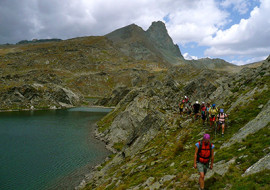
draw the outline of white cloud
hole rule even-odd
[[[182,45],[182,46],[190,42],[209,47],[205,52],[205,56],[210,56],[217,57],[222,55],[226,56],[243,55],[254,55],[255,57],[264,56],[269,54],[270,16],[270,0],[261,0],[261,7],[254,8],[249,19],[242,19],[240,23],[232,26],[226,30],[222,30],[223,26],[231,22],[228,11],[231,7],[241,14],[247,13],[251,2],[247,0],[176,0],[138,0],[134,1],[120,0],[48,0],[44,1],[36,0],[14,0],[12,1],[0,1],[0,43],[13,43],[25,39],[30,40],[34,38],[57,38],[66,39],[80,36],[103,35],[121,27],[134,23],[140,26],[145,30],[149,27],[152,21],[162,20],[164,17],[168,18],[166,24],[168,31],[174,42]]]
[[[269,41],[270,37],[270,0],[262,0],[260,7],[255,7],[250,14],[250,18],[246,19],[242,19],[239,24],[235,24],[226,30],[220,30],[217,32],[215,37],[210,36],[203,39],[200,45],[211,46],[205,51],[205,55],[210,56],[232,56],[236,55],[251,56],[256,56],[256,57],[269,55],[270,51],[270,45]]]
[[[217,4],[214,0],[196,0],[192,1],[186,0],[138,0],[134,1],[120,0],[101,0],[97,1],[81,0],[49,0],[45,1],[31,0],[15,0],[11,2],[7,1],[0,1],[0,24],[6,26],[4,30],[7,31],[5,36],[0,30],[0,43],[4,41],[8,38],[13,42],[22,39],[26,39],[52,37],[58,37],[63,39],[80,36],[89,35],[103,35],[123,26],[134,23],[146,30],[153,21],[162,20],[167,14],[170,20],[167,24],[168,30],[175,42],[183,44],[192,41],[198,41],[204,37],[212,34],[217,31],[219,26],[226,23],[227,13],[220,10]],[[19,35],[14,34],[15,29],[25,31],[23,34]],[[17,23],[24,23],[21,28],[17,28]]]
[[[183,44],[190,42],[198,42],[207,36],[214,34],[218,29],[220,27],[226,24],[227,22],[226,18],[228,17],[228,13],[222,11],[218,8],[218,4],[213,0],[203,0],[199,1],[193,1],[197,3],[192,7],[188,7],[182,6],[180,2],[178,6],[171,7],[170,21],[167,25],[168,30],[170,34],[177,43]]]
[[[196,60],[199,58],[197,56],[193,56],[188,54],[189,53],[184,53],[183,56],[186,60]]]
[[[239,12],[240,14],[244,14],[248,12],[250,4],[249,0],[225,0],[221,3],[221,7],[222,6],[226,8],[229,8],[231,5],[233,8],[233,10]]]
[[[241,59],[235,59],[230,62],[236,65],[244,65],[248,64],[253,63],[264,60],[268,57],[266,56],[262,56],[258,57],[254,57],[246,60],[244,59],[239,58]]]

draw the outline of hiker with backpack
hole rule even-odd
[[[190,103],[189,102],[189,99],[186,95],[185,98],[186,99],[184,99],[186,104]]]
[[[179,104],[179,109],[181,117],[183,115],[183,111],[185,103],[185,100],[182,100]]]
[[[206,115],[206,107],[204,102],[202,102],[201,109],[201,113],[202,121],[203,125],[205,125]]]
[[[192,106],[190,102],[186,104],[186,111],[187,115],[191,117],[192,110]]]
[[[199,115],[200,105],[198,101],[196,101],[194,105],[193,103],[193,106],[194,116],[195,119],[196,121]]]
[[[223,109],[220,109],[220,113],[217,115],[218,123],[218,132],[220,130],[220,126],[222,126],[222,137],[224,137],[225,122],[225,119],[228,117],[227,114],[225,114]]]
[[[204,188],[204,178],[207,172],[208,167],[209,168],[211,169],[213,168],[214,158],[214,146],[210,141],[210,135],[208,134],[204,134],[203,138],[204,139],[195,144],[194,166],[195,170],[197,167],[200,176],[199,179],[199,185],[201,190],[205,189]],[[211,164],[210,162],[211,159]],[[210,164],[210,168],[209,166]]]
[[[207,124],[209,121],[209,111],[211,107],[209,102],[208,104],[207,102],[206,107],[206,116]]]
[[[217,109],[215,104],[213,104],[211,108],[209,110],[209,117],[210,123],[210,127],[211,129],[213,124],[216,120],[216,116],[218,113],[218,109]]]

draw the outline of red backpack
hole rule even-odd
[[[199,147],[197,155],[197,161],[203,163],[209,163],[210,157],[211,159],[212,147],[212,143],[207,144],[209,145],[204,145],[206,144],[202,141],[197,142],[199,143]]]

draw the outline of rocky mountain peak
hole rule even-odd
[[[151,25],[146,32],[149,37],[157,44],[159,48],[166,50],[169,50],[173,55],[178,57],[183,58],[183,57],[178,46],[179,45],[174,44],[172,39],[169,35],[165,25],[162,21],[151,22],[153,23]]]
[[[112,32],[106,35],[108,38],[114,41],[117,40],[117,41],[122,39],[123,40],[136,36],[144,35],[144,30],[140,27],[135,24],[130,24],[130,25],[123,27]]]
[[[180,60],[184,59],[182,55],[178,46],[174,44],[172,40],[167,31],[165,24],[161,21],[157,21],[152,23],[152,24],[146,32],[140,27],[135,24],[129,25],[116,30],[106,35],[104,35],[121,49],[119,50],[126,55],[134,58],[138,60],[147,60],[158,61],[162,60],[163,64],[164,63],[178,64]]]
[[[165,24],[161,21],[154,21],[148,29],[147,32],[151,34],[155,34],[157,36],[161,36],[163,33],[163,35],[165,34],[169,35],[168,34]]]

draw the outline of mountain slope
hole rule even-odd
[[[137,60],[124,54],[105,37],[96,37],[87,37],[64,40],[60,42],[51,42],[43,43],[6,46],[0,50],[0,92],[4,98],[12,88],[20,88],[25,84],[31,85],[36,84],[40,86],[52,86],[57,85],[71,90],[75,93],[80,94],[79,97],[96,97],[103,96],[110,93],[118,85],[125,85],[129,86],[136,85],[140,85],[146,81],[153,73],[161,71],[167,68],[166,64],[160,62]],[[14,98],[6,100],[5,103],[0,105],[0,109],[29,109],[31,106],[31,100],[21,95],[21,100],[17,103]],[[51,101],[44,103],[46,105],[59,107],[52,98]],[[45,108],[37,102],[32,106]]]
[[[226,62],[225,60],[219,59],[201,58],[203,59],[193,60],[186,60],[187,64],[189,64],[194,67],[196,68],[203,69],[207,69],[223,71],[234,73],[239,72],[242,68],[236,65]]]
[[[211,133],[212,141],[215,145],[215,163],[213,171],[209,171],[206,177],[206,188],[211,189],[264,189],[270,185],[270,170],[269,163],[270,145],[269,141],[270,135],[270,125],[269,121],[270,115],[270,56],[261,66],[255,69],[246,68],[239,73],[208,80],[205,76],[207,70],[200,73],[198,77],[183,85],[177,82],[168,75],[161,81],[154,81],[140,88],[132,88],[118,103],[115,110],[98,122],[97,137],[105,141],[111,148],[115,150],[115,154],[111,156],[102,164],[96,167],[93,173],[87,176],[86,180],[88,184],[82,183],[81,187],[85,186],[85,189],[184,189],[193,189],[198,188],[198,177],[197,170],[192,169],[195,143],[199,141],[204,133]],[[230,114],[226,129],[224,139],[219,133],[215,135],[215,131],[202,125],[200,121],[195,121],[188,116],[180,117],[178,113],[177,105],[181,97],[188,94],[192,101],[207,101],[211,103],[216,103],[219,108],[224,108],[226,113]]]

